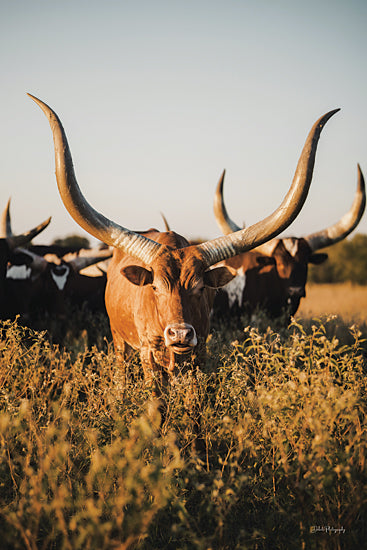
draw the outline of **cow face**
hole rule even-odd
[[[46,255],[48,260],[43,271],[39,276],[38,281],[38,296],[37,303],[39,309],[64,319],[70,313],[70,306],[79,307],[86,306],[88,310],[105,312],[104,301],[104,294],[106,283],[106,278],[105,274],[96,277],[80,274],[78,270],[72,262],[61,259],[50,261],[50,255]]]
[[[145,310],[149,310],[154,313],[150,318],[146,319],[145,332],[148,336],[148,346],[155,348],[158,342],[177,355],[182,355],[192,351],[198,343],[198,338],[207,336],[209,328],[208,316],[214,295],[213,290],[228,283],[236,274],[224,266],[206,271],[204,264],[198,255],[194,253],[191,247],[171,251],[165,253],[149,268],[140,265],[132,264],[122,267],[119,271],[128,282],[136,287],[141,287],[140,292],[141,307]],[[140,314],[144,316],[142,309]]]
[[[308,267],[308,263],[319,264],[323,262],[328,258],[327,254],[319,253],[313,253],[310,246],[304,238],[287,238],[283,239],[279,239],[273,252],[272,255],[275,260],[278,274],[281,280],[284,294],[284,299],[290,314],[294,315],[298,309],[301,298],[306,296],[305,286],[307,281]]]

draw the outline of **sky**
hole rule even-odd
[[[215,188],[222,171],[227,169],[224,194],[228,213],[237,224],[251,225],[271,214],[281,202],[290,185],[304,141],[315,120],[334,107],[342,109],[327,124],[320,138],[311,188],[301,213],[283,235],[302,237],[335,223],[350,208],[357,183],[357,162],[367,175],[367,32],[367,1],[361,0],[157,0],[46,0],[0,0],[0,57],[2,74],[0,92],[0,208],[10,198],[13,232],[22,233],[52,215],[51,225],[33,242],[46,243],[71,234],[87,235],[66,212],[56,186],[52,135],[45,115],[27,95],[27,91],[45,101],[59,116],[67,134],[79,185],[87,200],[102,214],[131,230],[163,229],[162,211],[173,229],[188,238],[214,238],[221,234],[215,221],[212,207]],[[367,213],[356,230],[367,234]]]

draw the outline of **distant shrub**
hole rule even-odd
[[[308,282],[323,283],[327,283],[350,282],[362,285],[367,285],[367,235],[359,234],[355,234],[352,238],[344,240],[324,250],[328,255],[328,260],[322,264],[317,266],[310,265]]]
[[[70,235],[60,238],[55,238],[52,244],[67,247],[72,247],[77,249],[80,248],[84,248],[89,249],[90,247],[90,243],[89,239],[83,236],[76,234],[72,234],[74,235]]]

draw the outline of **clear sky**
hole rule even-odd
[[[0,208],[11,195],[13,228],[17,233],[30,228],[51,215],[51,225],[36,242],[50,242],[56,237],[76,233],[87,236],[64,209],[56,187],[52,135],[44,114],[25,94],[32,93],[50,105],[59,115],[67,134],[80,187],[90,203],[108,217],[130,229],[164,228],[159,213],[164,212],[172,228],[185,236],[213,238],[220,234],[213,216],[213,194],[222,170],[226,168],[225,199],[230,216],[239,224],[251,224],[267,216],[279,205],[290,185],[302,146],[313,123],[324,113],[339,106],[342,110],[327,123],[320,140],[312,186],[302,213],[284,234],[302,236],[336,222],[351,205],[356,186],[357,161],[367,175],[367,2],[363,0],[275,0],[62,0],[2,0],[0,18],[1,99],[0,106]],[[357,231],[367,233],[367,213]]]

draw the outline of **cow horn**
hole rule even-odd
[[[171,230],[168,222],[164,214],[161,211],[161,216],[163,220],[165,228],[166,233],[167,232],[170,232]]]
[[[358,179],[357,188],[352,206],[348,212],[335,224],[321,231],[311,234],[305,238],[313,251],[332,245],[347,237],[355,228],[358,224],[364,212],[366,203],[365,183],[362,171],[358,163],[357,167],[358,171]],[[241,229],[228,215],[223,198],[223,194],[224,172],[218,183],[214,199],[214,212],[216,220],[222,232],[226,235]]]
[[[74,171],[70,149],[67,140],[62,124],[55,112],[47,105],[39,99],[30,94],[28,94],[40,107],[48,118],[53,135],[55,154],[56,176],[59,192],[65,206],[71,216],[82,228],[101,241],[109,245],[123,250],[128,254],[148,264],[161,252],[162,245],[137,233],[123,227],[110,220],[94,209],[85,199],[78,185]]]
[[[210,265],[252,249],[275,237],[292,223],[300,211],[306,199],[311,182],[318,141],[322,130],[326,123],[340,109],[336,109],[327,113],[318,119],[313,126],[307,138],[298,162],[292,185],[280,206],[269,216],[263,220],[245,229],[241,229],[223,213],[223,219],[227,225],[224,232],[229,234],[197,246],[201,250],[206,261]],[[219,183],[219,187],[223,185],[224,172]]]
[[[224,170],[220,179],[217,186],[214,198],[214,204],[213,206],[215,218],[219,227],[224,235],[228,235],[234,232],[241,230],[242,228],[237,225],[229,216],[224,202],[223,195],[223,189],[225,174],[225,170]]]
[[[18,235],[14,235],[12,231],[11,225],[10,210],[10,197],[2,214],[0,222],[0,238],[5,238],[11,250],[24,246],[28,243],[48,226],[51,220],[51,216],[46,220],[34,228],[27,232]]]
[[[106,260],[112,257],[112,253],[110,255],[104,258],[98,257],[99,256],[83,257],[79,256],[72,258],[69,261],[67,258],[68,255],[64,256],[63,259],[66,262],[72,267],[74,271],[79,272],[87,267],[97,264]]]
[[[9,198],[6,206],[2,214],[0,222],[0,238],[5,238],[12,235],[11,228],[10,210],[10,206],[11,198]]]
[[[313,251],[332,245],[346,238],[355,228],[358,224],[365,210],[366,201],[365,184],[363,174],[358,163],[357,167],[358,175],[357,189],[355,195],[354,200],[350,209],[337,223],[321,231],[312,234],[306,237],[305,238]]]

